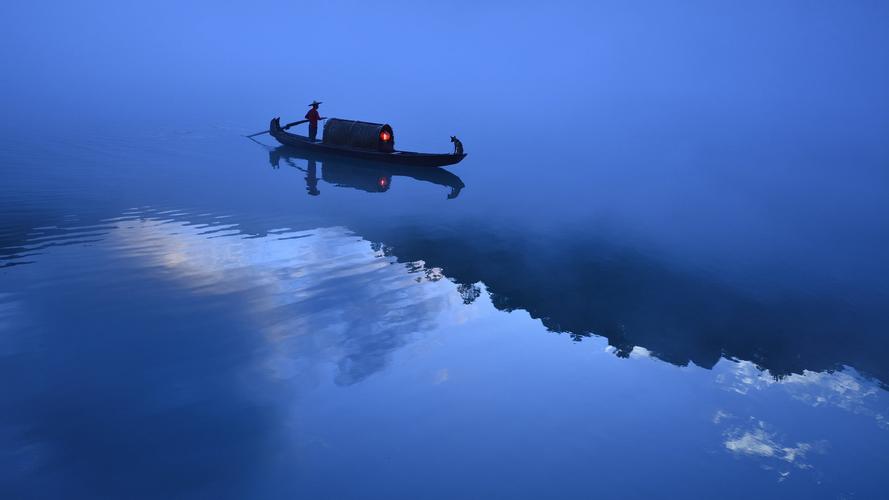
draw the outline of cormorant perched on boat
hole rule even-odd
[[[451,141],[454,145],[454,150],[453,154],[456,155],[462,155],[464,154],[463,145],[461,141],[455,136],[451,136]]]
[[[309,122],[309,138],[313,141],[317,141],[318,122],[322,119],[318,111],[318,106],[322,103],[314,100],[309,106],[312,108],[306,113],[305,117]]]

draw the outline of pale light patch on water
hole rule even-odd
[[[21,326],[16,323],[21,320],[19,312],[21,305],[15,298],[13,294],[0,292],[0,333],[11,332],[15,328]],[[0,357],[12,355],[22,349],[22,340],[10,335],[0,335]]]
[[[719,424],[722,420],[735,417],[731,414],[723,410],[717,410],[714,414],[711,421],[715,424]]]
[[[448,368],[442,368],[435,373],[435,377],[434,384],[441,384],[447,382],[450,377]]]

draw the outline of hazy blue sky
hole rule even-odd
[[[780,113],[795,113],[803,126],[822,119],[868,121],[858,132],[887,128],[889,105],[889,5],[884,2],[800,1],[770,2],[692,1],[422,2],[83,2],[6,2],[0,11],[4,79],[0,83],[3,107],[9,112],[85,120],[125,113],[150,116],[186,110],[228,118],[245,114],[265,117],[289,98],[310,95],[354,109],[410,109],[418,113],[441,107],[472,119],[495,118],[503,113],[533,119],[545,105],[549,116],[568,119],[616,109],[632,115],[651,106],[671,108],[681,115],[763,120]]]

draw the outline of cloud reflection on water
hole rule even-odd
[[[872,418],[879,427],[889,430],[886,414],[889,404],[886,391],[882,390],[878,383],[863,376],[852,367],[844,367],[840,370],[820,372],[808,371],[779,378],[757,367],[754,363],[747,361],[733,361],[723,360],[716,369],[715,382],[724,388],[740,395],[745,396],[751,393],[771,390],[784,392],[795,400],[812,407],[829,406]]]
[[[280,377],[294,377],[294,359],[330,360],[337,365],[336,383],[348,385],[360,381],[383,368],[390,353],[405,344],[412,337],[447,322],[443,315],[456,305],[464,306],[455,285],[441,277],[435,269],[426,269],[421,262],[402,264],[344,228],[334,227],[295,232],[286,228],[269,230],[265,237],[245,237],[234,224],[192,225],[186,222],[142,219],[108,235],[108,243],[121,249],[153,248],[146,257],[194,294],[238,294],[243,308],[269,343],[273,356],[268,365]]]
[[[755,421],[750,428],[738,427],[731,428],[724,433],[726,450],[735,455],[763,460],[762,466],[767,470],[789,466],[804,470],[814,468],[811,464],[806,461],[807,455],[813,452],[823,454],[827,452],[828,443],[823,441],[814,443],[802,442],[797,442],[793,445],[780,442],[777,433],[771,430],[769,425],[762,421]],[[790,474],[789,470],[779,471],[778,481],[784,481]]]

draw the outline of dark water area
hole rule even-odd
[[[123,5],[87,3],[2,8],[0,179],[0,498],[885,498],[889,493],[889,258],[889,8],[880,3],[553,3],[545,5],[388,3]],[[384,168],[285,149],[268,136],[244,139],[274,118],[300,119],[313,99],[323,100],[322,115],[391,123],[400,149],[450,152],[449,135],[461,137],[469,157],[442,171]]]

